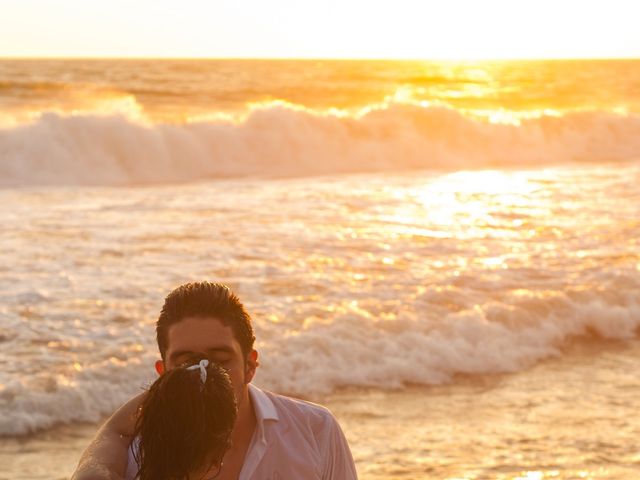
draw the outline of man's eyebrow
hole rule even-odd
[[[205,351],[207,354],[224,353],[232,354],[235,351],[231,347],[225,346],[218,347],[214,347],[210,348]],[[196,355],[202,353],[190,350],[181,350],[179,351],[173,352],[170,356],[171,359],[176,359],[183,355]]]
[[[194,354],[195,352],[188,350],[183,350],[174,352],[170,355],[170,359],[175,359],[186,354],[191,355],[189,354]]]
[[[223,346],[219,347],[214,347],[206,350],[207,353],[234,353],[234,352],[233,348],[226,346]]]

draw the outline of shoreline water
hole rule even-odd
[[[518,371],[559,353],[558,348],[570,337],[632,338],[640,322],[638,302],[640,255],[638,244],[638,163],[624,166],[464,172],[435,175],[364,175],[276,181],[249,180],[137,189],[87,188],[5,192],[2,212],[5,227],[0,238],[0,264],[13,266],[0,272],[3,349],[0,359],[6,366],[0,382],[0,404],[16,413],[0,420],[0,434],[28,432],[62,421],[96,421],[136,392],[131,386],[153,379],[152,361],[156,355],[152,329],[165,292],[185,281],[207,278],[222,281],[236,289],[252,314],[263,362],[262,380],[268,389],[302,395],[317,395],[348,385],[387,388],[409,383],[438,384],[460,373],[475,374]],[[350,370],[328,368],[334,365],[354,365]]]
[[[640,395],[640,386],[628,368],[640,359],[640,341],[577,341],[569,346],[562,357],[546,360],[530,369],[516,373],[457,378],[455,383],[441,386],[409,386],[392,390],[345,388],[328,395],[315,396],[309,400],[324,404],[337,416],[350,442],[361,480],[404,479],[465,479],[472,480],[543,479],[568,480],[576,478],[618,480],[634,480],[640,473],[640,454],[632,443],[640,431],[640,422],[635,421],[633,399]],[[82,451],[99,426],[94,424],[58,425],[50,430],[26,437],[0,438],[0,461],[5,467],[0,480],[68,480]],[[610,401],[617,405],[617,411],[611,411]]]

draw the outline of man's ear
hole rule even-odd
[[[254,376],[257,368],[259,366],[258,357],[258,353],[254,348],[247,356],[245,368],[245,383],[250,383]]]
[[[155,368],[158,375],[162,375],[165,371],[165,366],[163,361],[161,360],[157,360],[155,363]]]

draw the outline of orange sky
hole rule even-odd
[[[319,1],[289,0],[187,0],[181,2],[162,0],[25,0],[17,1],[0,0],[0,57],[34,57],[170,57],[367,58],[466,59],[501,58],[581,58],[640,57],[640,34],[636,26],[640,13],[640,3],[636,0],[384,0],[327,0]]]

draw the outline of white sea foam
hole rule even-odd
[[[0,185],[114,185],[168,183],[234,176],[282,176],[440,168],[469,168],[518,165],[547,165],[571,162],[623,161],[640,157],[640,116],[601,112],[580,112],[522,120],[520,125],[496,124],[470,118],[451,108],[392,102],[357,116],[342,116],[279,104],[256,108],[239,123],[217,120],[175,125],[145,123],[120,115],[88,115],[66,116],[54,113],[43,114],[34,123],[4,128],[0,133]]]
[[[435,385],[451,382],[456,374],[478,375],[517,372],[543,359],[560,356],[569,342],[586,338],[627,340],[635,337],[640,326],[640,306],[630,290],[613,304],[607,294],[571,295],[558,294],[551,298],[525,298],[510,305],[496,302],[431,319],[420,313],[438,310],[437,301],[428,293],[417,299],[413,312],[394,317],[389,315],[376,316],[352,303],[346,303],[329,322],[322,318],[308,318],[303,328],[279,332],[273,340],[258,343],[262,362],[256,382],[264,388],[307,397],[348,386],[399,388],[407,384]],[[49,427],[61,422],[85,421],[96,422],[154,380],[152,345],[143,356],[121,361],[112,358],[95,364],[72,375],[60,375],[43,370],[36,375],[17,375],[0,389],[0,402],[11,407],[10,414],[0,418],[0,435],[18,435]],[[268,326],[257,321],[258,336],[268,336]],[[640,279],[635,278],[636,292],[640,285]]]
[[[2,189],[0,197],[0,387],[1,435],[24,434],[62,422],[94,421],[110,412],[154,379],[154,322],[167,292],[182,282],[205,279],[227,282],[236,290],[253,316],[262,364],[255,382],[268,389],[310,397],[350,385],[390,389],[413,383],[430,385],[456,381],[456,375],[483,375],[521,371],[544,359],[564,355],[565,347],[575,340],[617,339],[635,341],[640,323],[639,191],[640,163],[539,169],[392,175],[350,175],[268,181],[252,179],[137,188],[72,188]]]
[[[303,332],[292,335],[268,349],[265,355],[266,368],[261,372],[260,381],[277,390],[302,395],[318,392],[329,392],[337,387],[358,386],[398,388],[409,383],[433,385],[451,382],[455,374],[490,374],[514,372],[524,369],[545,358],[561,356],[562,350],[569,342],[586,338],[627,340],[635,338],[640,327],[640,306],[630,290],[624,303],[612,304],[600,295],[587,295],[576,300],[562,294],[552,298],[533,298],[512,304],[494,303],[446,315],[430,321],[420,311],[427,312],[434,309],[432,302],[417,298],[415,313],[397,318],[377,318],[356,306],[349,306],[329,324],[319,321]]]

